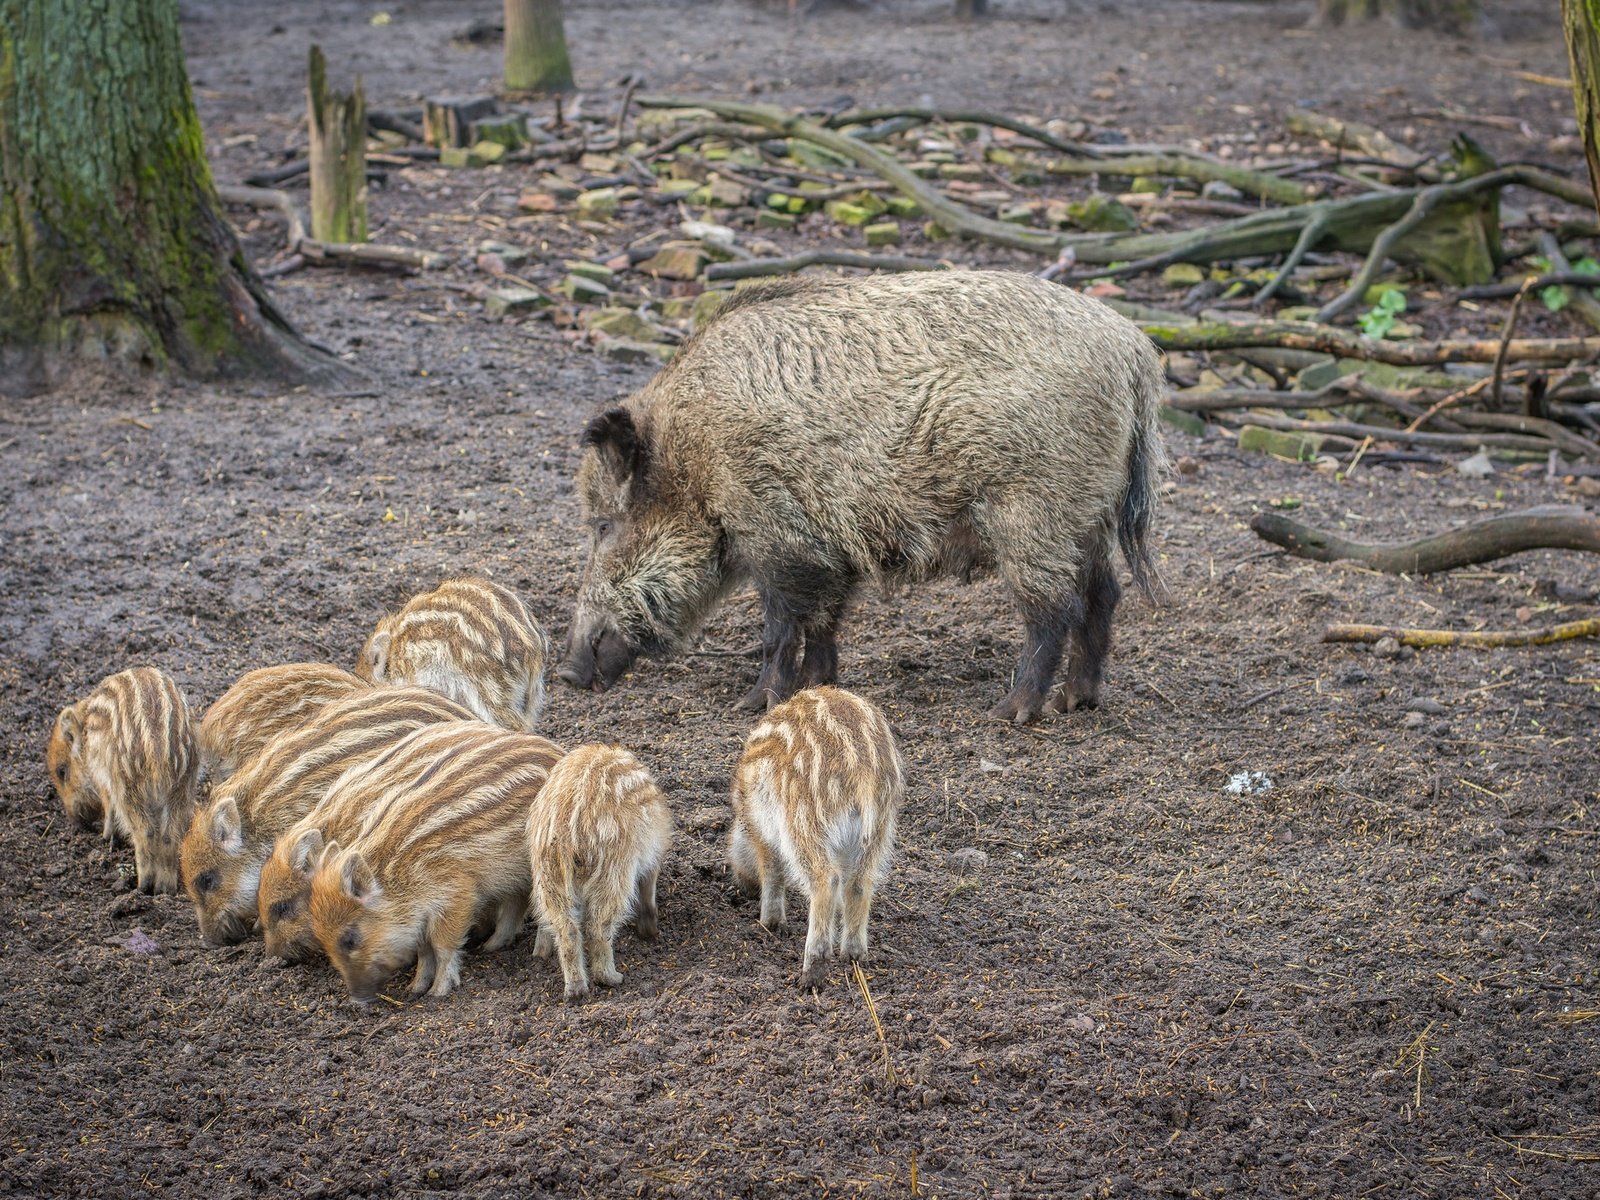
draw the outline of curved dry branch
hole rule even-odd
[[[1250,522],[1251,529],[1259,536],[1299,557],[1316,561],[1355,560],[1382,572],[1401,574],[1426,574],[1478,563],[1489,562],[1532,549],[1551,548],[1600,552],[1600,519],[1580,509],[1542,507],[1490,518],[1440,534],[1400,543],[1362,543],[1298,522],[1278,513],[1258,513]]]

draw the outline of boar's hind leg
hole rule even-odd
[[[849,590],[844,590],[835,597],[830,597],[820,610],[804,623],[805,645],[798,682],[799,687],[804,688],[835,683],[837,678],[838,658],[837,634],[849,597]]]
[[[1022,605],[1025,630],[1025,645],[1015,673],[1015,684],[1009,695],[990,711],[992,716],[1022,724],[1032,721],[1040,714],[1061,659],[1067,635],[1079,627],[1082,620],[1082,606],[1078,596],[1070,594],[1053,603],[1023,600]]]
[[[1066,678],[1051,698],[1048,707],[1051,712],[1069,712],[1079,708],[1098,707],[1098,694],[1111,641],[1113,614],[1122,594],[1112,566],[1109,546],[1102,545],[1091,551],[1080,570],[1078,588],[1083,607],[1083,623],[1074,629]]]

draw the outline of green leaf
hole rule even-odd
[[[1566,289],[1560,286],[1550,286],[1539,290],[1539,294],[1542,301],[1548,310],[1552,312],[1558,312],[1565,308],[1570,302]]]

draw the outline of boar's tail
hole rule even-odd
[[[1143,355],[1130,382],[1133,386],[1135,418],[1127,453],[1126,480],[1117,513],[1117,537],[1136,586],[1149,598],[1156,599],[1159,583],[1148,540],[1156,508],[1158,491],[1166,469],[1166,454],[1159,427],[1159,411],[1164,389],[1164,372],[1153,350],[1147,357]]]

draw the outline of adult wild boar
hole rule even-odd
[[[1140,329],[1095,300],[1024,274],[954,271],[847,279],[793,278],[741,290],[643,389],[589,423],[577,479],[592,545],[559,677],[578,687],[608,688],[640,654],[660,655],[681,647],[716,603],[742,582],[753,583],[765,608],[762,670],[743,707],[771,706],[799,688],[835,680],[839,623],[855,590],[868,581],[891,587],[981,568],[997,568],[1020,607],[1027,637],[1011,690],[993,715],[1025,723],[1040,714],[1070,638],[1067,677],[1047,703],[1053,712],[1095,705],[1120,590],[1111,561],[1119,543],[1137,584],[1148,592],[1152,573],[1147,542],[1164,453],[1156,422],[1164,378],[1157,352]]]

